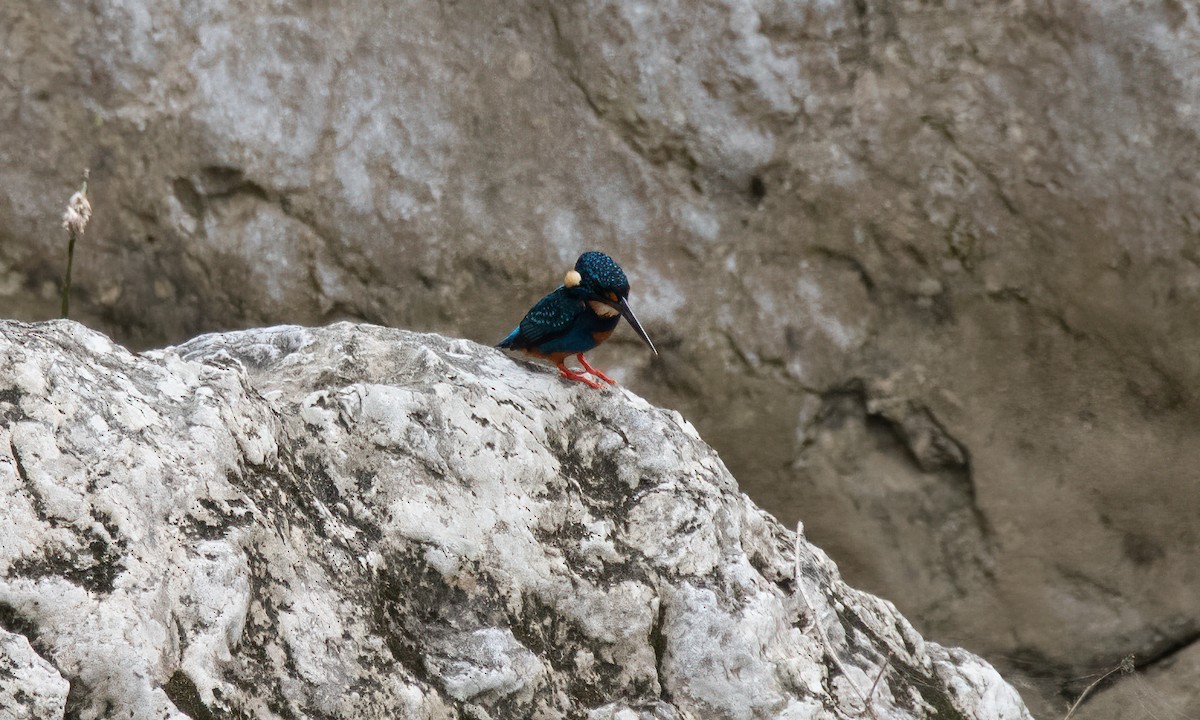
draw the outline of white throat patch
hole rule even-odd
[[[619,310],[605,303],[598,301],[592,300],[587,303],[595,314],[603,318],[611,318],[619,315]]]

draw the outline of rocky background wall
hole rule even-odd
[[[1127,717],[1130,709],[1200,713],[1194,668],[1200,660],[1199,566],[1200,368],[1200,9],[1187,2],[887,2],[709,1],[309,3],[13,0],[0,6],[0,315],[28,320],[53,316],[66,247],[58,216],[86,166],[96,215],[77,253],[73,317],[136,347],[162,346],[210,329],[351,318],[496,342],[585,249],[608,250],[632,276],[634,306],[663,353],[656,361],[623,331],[596,358],[640,394],[681,411],[718,450],[748,493],[788,525],[801,517],[850,582],[892,599],[928,637],[976,650],[1016,682],[1038,717],[1057,717],[1095,675],[1133,653],[1138,669],[1084,706],[1090,718]]]

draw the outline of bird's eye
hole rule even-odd
[[[571,270],[566,273],[564,280],[564,285],[569,288],[578,286],[581,282],[581,277],[580,273],[574,270]]]

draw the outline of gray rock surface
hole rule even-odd
[[[0,616],[11,669],[0,675],[0,691],[63,702],[63,677],[70,681],[69,717],[442,718],[1025,718],[1030,718],[1017,693],[978,656],[923,640],[889,602],[847,587],[824,552],[796,537],[742,494],[718,457],[683,419],[623,390],[593,391],[469,342],[345,322],[322,330],[287,327],[205,336],[168,350],[135,355],[73,322],[0,323],[0,485]]]
[[[664,354],[655,362],[622,333],[599,359],[642,395],[691,417],[760,504],[789,524],[801,517],[854,583],[892,598],[923,632],[970,646],[1020,681],[1041,715],[1060,715],[1081,688],[1073,679],[1109,669],[1131,652],[1148,668],[1200,634],[1196,473],[1200,424],[1200,266],[1200,13],[1194,3],[1166,2],[782,2],[778,0],[433,2],[297,4],[128,0],[120,3],[9,0],[0,10],[0,315],[30,319],[52,315],[63,256],[60,208],[88,165],[96,214],[76,260],[76,317],[138,348],[178,341],[209,329],[350,317],[495,342],[584,249],[607,249],[630,271],[638,311]]]

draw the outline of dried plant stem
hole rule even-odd
[[[69,303],[74,250],[77,237],[74,230],[69,229],[68,261],[63,285],[61,295],[61,318],[66,319],[69,315]]]
[[[890,651],[866,696],[864,696],[849,675],[833,647],[820,621],[815,607],[807,595],[802,582],[801,559],[801,548],[803,533],[803,522],[797,522],[794,555],[794,575],[796,588],[806,607],[812,615],[812,624],[816,628],[826,654],[831,658],[858,698],[862,706],[860,714],[864,712],[869,713],[872,717],[876,717],[873,705],[869,701],[889,665],[892,654]]]
[[[1134,657],[1131,655],[1124,658],[1118,665],[1102,675],[1087,686],[1069,709],[1063,720],[1069,720],[1078,708],[1092,691],[1101,683],[1106,679],[1115,673],[1119,672],[1126,673],[1132,672],[1134,668]]]
[[[69,305],[74,251],[77,238],[83,235],[92,212],[91,205],[87,198],[87,190],[89,171],[85,168],[83,183],[79,191],[73,194],[68,202],[67,209],[63,217],[63,226],[69,233],[68,260],[61,295],[61,317],[65,319],[69,314]]]
[[[890,661],[894,653],[891,649],[889,651],[866,696],[867,701],[869,702],[873,695],[877,686],[890,665]]]

